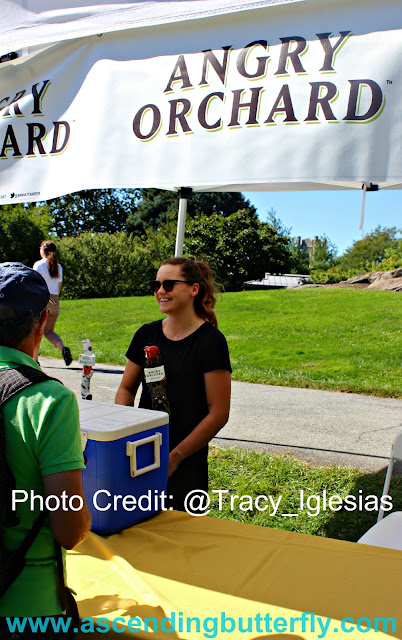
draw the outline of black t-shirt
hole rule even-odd
[[[149,324],[143,325],[136,333],[126,353],[127,358],[144,369],[145,361],[144,347],[155,345],[159,347],[166,374],[167,393],[171,409],[170,428],[170,449],[174,447],[189,434],[208,413],[208,409],[204,381],[204,373],[220,369],[231,371],[228,348],[226,340],[222,333],[208,322],[204,323],[195,331],[184,339],[177,341],[167,339],[162,330],[162,319]],[[142,373],[143,388],[139,407],[146,408],[151,408],[151,399]]]

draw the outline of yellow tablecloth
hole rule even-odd
[[[372,624],[375,618],[395,618],[396,632],[389,626],[386,634],[402,639],[402,552],[206,517],[198,518],[180,512],[163,512],[155,518],[108,538],[102,538],[91,533],[83,543],[67,556],[68,585],[76,591],[81,618],[123,618],[114,622],[117,632],[97,633],[97,637],[143,638],[150,640],[173,638],[224,638],[230,640],[262,638],[273,638],[279,631],[287,633],[280,638],[323,638],[341,640],[359,637],[380,640],[387,636],[381,632],[343,631],[340,625],[342,618],[369,618]],[[318,615],[324,620],[332,619],[325,634],[318,621]],[[149,622],[148,630],[143,626],[144,618],[156,617],[153,625]],[[199,630],[195,621],[187,631],[188,618],[199,618]],[[167,616],[175,622],[175,630],[168,631]],[[134,617],[133,628],[136,632],[125,628],[129,619]],[[297,617],[301,620],[291,628],[291,619]],[[80,639],[88,638],[90,634],[81,632]],[[303,627],[301,613],[305,611]]]

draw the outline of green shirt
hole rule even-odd
[[[78,405],[74,394],[57,381],[47,381],[32,385],[6,402],[2,409],[5,428],[7,461],[15,478],[17,490],[25,490],[30,498],[31,494],[44,496],[42,477],[48,475],[65,471],[84,468],[80,434]],[[0,600],[0,617],[11,616],[44,616],[62,613],[57,591],[55,543],[48,518],[26,556],[26,565],[23,571]],[[3,528],[3,545],[8,552],[17,549],[40,513],[38,499],[34,503],[33,510],[29,501],[17,504],[17,514],[21,522],[17,527]],[[14,368],[24,364],[40,370],[39,365],[28,355],[17,350],[0,346],[0,369]]]

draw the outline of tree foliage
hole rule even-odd
[[[386,249],[393,249],[398,250],[399,242],[398,235],[402,232],[395,227],[390,228],[377,226],[376,229],[359,240],[354,242],[352,246],[343,255],[339,260],[339,264],[340,268],[358,273],[377,269],[380,264],[386,257]]]
[[[49,213],[52,219],[52,231],[60,237],[74,237],[86,232],[101,233],[116,233],[127,230],[126,222],[128,217],[135,211],[138,198],[139,191],[134,189],[92,189],[64,195],[49,201]]]
[[[327,237],[323,236],[316,241],[310,263],[311,269],[324,270],[334,267],[336,261],[337,249],[334,243]]]
[[[190,216],[203,215],[210,216],[214,214],[218,214],[227,217],[237,212],[242,209],[248,209],[252,214],[256,214],[256,208],[239,192],[194,192],[191,197],[189,208]]]
[[[310,274],[310,259],[308,251],[304,250],[296,244],[296,240],[293,238],[290,244],[290,249],[292,261],[291,273],[300,274]]]
[[[60,242],[58,248],[59,257],[63,267],[64,280],[62,291],[62,296],[69,299],[112,297],[143,295],[148,293],[147,282],[155,276],[149,252],[138,239],[132,236],[128,237],[123,231],[116,234],[101,234],[83,233],[77,237],[63,238]]]
[[[170,214],[177,214],[178,209],[179,197],[178,193],[170,191],[157,189],[141,189],[139,192],[140,198],[136,209],[127,217],[127,228],[128,232],[140,235],[144,234],[148,228],[156,229],[166,222]]]
[[[402,267],[402,238],[398,239],[398,243],[396,247],[387,247],[384,252],[384,257],[381,262],[375,265],[375,268],[384,271],[390,271]],[[374,265],[372,265],[372,269],[374,270]]]
[[[157,189],[140,189],[139,194],[139,200],[136,210],[127,218],[127,230],[136,234],[143,234],[148,228],[159,229],[173,214],[177,218],[179,203],[179,193],[175,192]],[[210,216],[214,214],[219,214],[226,217],[241,209],[248,209],[255,214],[255,209],[244,197],[240,192],[192,192],[188,198],[187,211],[187,217],[192,218],[199,215]]]
[[[21,203],[14,205],[4,205],[0,207],[0,253],[1,261],[21,262],[31,267],[35,261],[40,259],[39,248],[41,242],[49,236],[50,220],[47,206],[38,207],[34,205],[25,206]]]
[[[133,235],[128,236],[123,232],[116,234],[99,234],[83,233],[76,237],[64,238],[59,242],[59,257],[64,269],[63,298],[85,298],[127,296],[148,294],[148,281],[153,279],[161,263],[174,255],[176,232],[176,216],[171,215],[157,231],[149,227],[141,238]],[[239,288],[244,280],[262,277],[266,270],[276,273],[288,269],[290,258],[289,237],[281,233],[278,221],[267,223],[260,222],[256,214],[246,209],[233,213],[226,218],[217,213],[210,216],[198,216],[187,221],[184,256],[207,259],[215,273],[216,279],[228,289]]]
[[[291,243],[291,252],[293,263],[292,268],[292,272],[302,274],[308,274],[312,271],[325,271],[334,267],[336,263],[337,249],[335,245],[329,238],[324,235],[316,240],[311,256],[308,250],[296,245],[295,239]]]
[[[60,237],[74,237],[86,232],[101,233],[116,233],[123,231],[143,236],[148,228],[158,229],[173,215],[177,217],[179,202],[179,193],[160,189],[92,189],[64,195],[49,201],[49,211],[52,221],[51,231]],[[201,193],[192,193],[188,199],[188,217],[193,217],[200,214],[209,215],[216,213],[227,216],[242,208],[248,208],[255,213],[255,210],[241,193]]]
[[[199,216],[189,221],[187,226],[184,246],[185,254],[191,257],[205,257],[210,264],[218,281],[222,283],[226,289],[234,290],[240,287],[243,281],[251,279],[259,279],[263,277],[266,271],[273,273],[280,273],[289,269],[291,264],[290,245],[290,238],[281,232],[279,221],[261,222],[256,214],[248,209],[243,209],[224,217],[220,214],[213,214],[209,216]]]

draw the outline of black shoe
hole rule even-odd
[[[70,349],[68,347],[64,347],[62,350],[62,353],[66,366],[68,366],[72,363],[73,359],[71,355]]]

